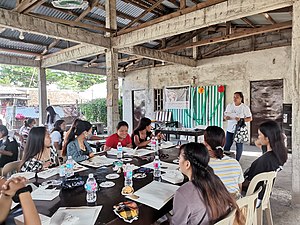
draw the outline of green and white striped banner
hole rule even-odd
[[[191,87],[190,94],[190,109],[169,109],[172,113],[172,121],[179,121],[183,126],[187,128],[191,128],[200,125],[215,125],[223,128],[223,119],[224,105],[225,97],[224,99],[225,92],[225,88],[222,84],[222,87],[218,86],[207,86]],[[219,87],[221,90],[223,86],[223,91],[218,91]]]

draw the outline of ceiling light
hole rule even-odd
[[[65,9],[77,9],[81,8],[82,9],[87,8],[89,4],[88,1],[84,0],[55,0],[57,1],[52,1],[52,5],[55,7]]]
[[[19,39],[24,40],[25,37],[24,36],[23,31],[20,31]]]

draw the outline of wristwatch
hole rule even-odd
[[[29,184],[28,186],[22,188],[16,191],[16,192],[12,199],[15,203],[19,203],[20,201],[19,196],[21,193],[30,192],[31,194],[32,190],[32,188]]]

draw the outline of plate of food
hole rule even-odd
[[[146,173],[135,173],[133,176],[133,178],[140,179],[145,178],[147,176]]]
[[[110,174],[106,175],[106,179],[116,179],[120,177],[120,175],[115,173]]]
[[[126,222],[132,223],[133,221],[138,219],[139,211],[138,207],[136,203],[131,201],[127,201],[125,202],[121,202],[118,204],[112,207],[115,209],[113,210],[116,215],[120,218],[124,220]]]
[[[134,190],[133,187],[129,186],[126,186],[122,188],[121,194],[127,196],[125,195],[129,195],[133,194]]]
[[[124,162],[128,162],[132,161],[132,158],[123,158],[122,161]]]
[[[106,181],[101,183],[100,182],[100,187],[105,188],[109,188],[114,186],[116,184],[114,182],[110,181]]]

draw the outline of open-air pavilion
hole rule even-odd
[[[231,102],[232,94],[237,90],[244,91],[247,103],[251,104],[256,89],[253,82],[260,81],[281,80],[282,93],[280,98],[272,101],[282,104],[292,104],[292,179],[293,203],[300,204],[300,156],[299,152],[300,144],[299,134],[300,122],[299,112],[300,92],[300,69],[299,65],[300,45],[300,0],[293,0],[205,0],[88,0],[89,5],[82,9],[63,9],[55,7],[50,0],[0,0],[0,64],[39,67],[40,112],[44,111],[47,103],[46,90],[45,69],[52,69],[107,75],[107,102],[108,132],[112,134],[118,121],[118,77],[123,77],[123,116],[133,127],[133,91],[145,90],[146,115],[153,118],[156,107],[154,97],[163,87],[188,85],[203,86],[222,85],[226,86],[225,104]],[[272,87],[272,83],[265,83],[265,87]],[[41,121],[46,117],[41,113]]]

